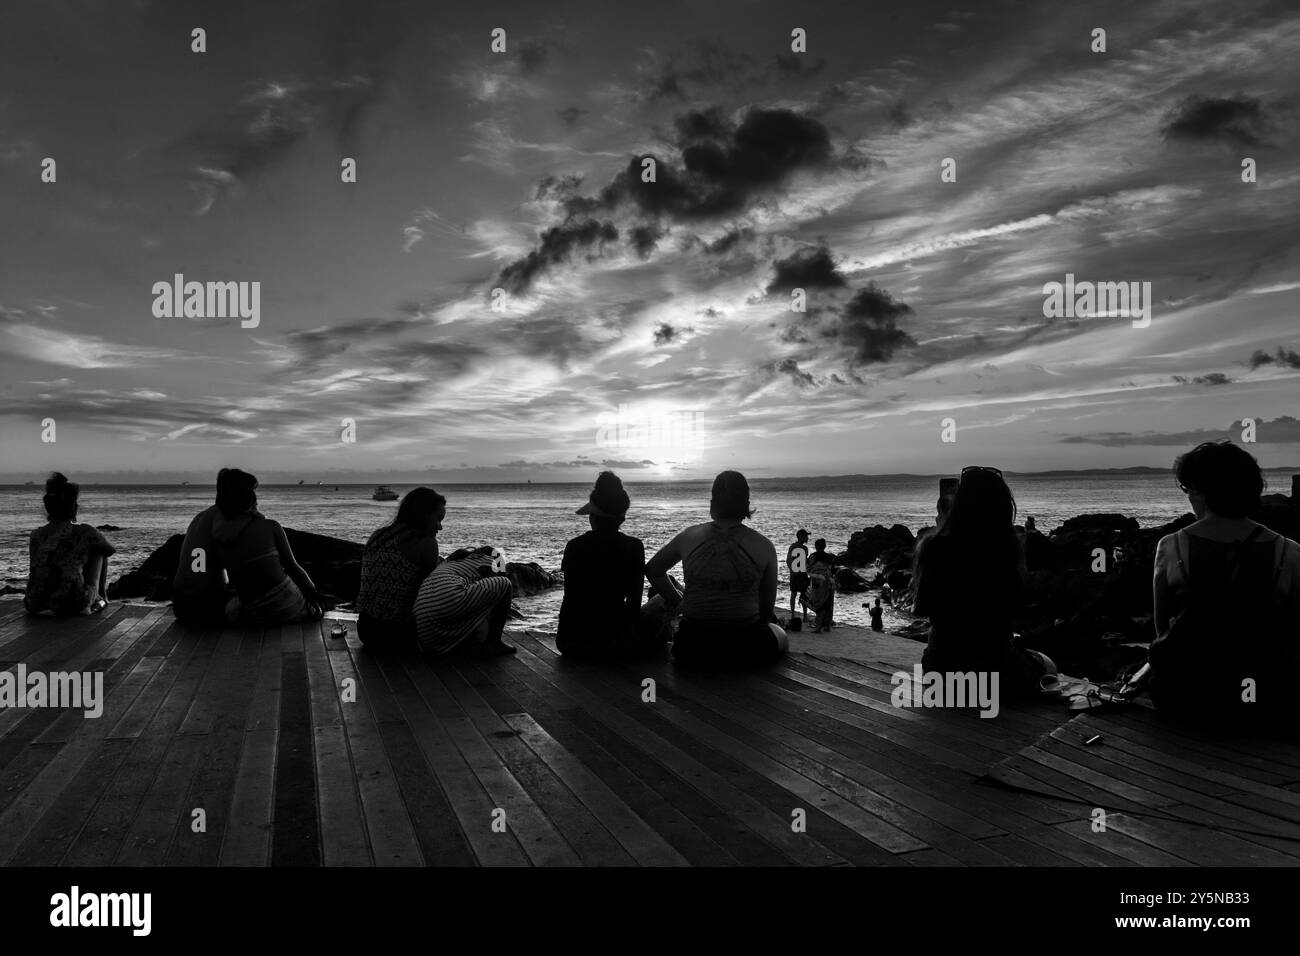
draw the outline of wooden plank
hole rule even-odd
[[[196,735],[182,736],[172,736],[170,745],[118,851],[114,862],[115,866],[160,866],[165,858],[177,829],[182,825],[189,826],[190,820],[186,800],[190,782],[198,765],[205,741],[203,737]]]
[[[764,775],[790,796],[789,805],[813,805],[867,841],[891,853],[901,853],[923,848],[928,844],[900,828],[904,821],[920,829],[924,819],[831,768],[807,759],[796,750],[778,742],[765,743],[758,735],[747,734],[740,724],[715,715],[716,724],[702,718],[707,712],[701,708],[698,716],[692,702],[674,695],[660,695],[655,711],[693,736],[733,759],[739,764]],[[656,670],[662,680],[672,681],[663,671]]]
[[[304,654],[287,648],[291,642],[283,640],[281,647],[280,709],[278,728],[273,826],[271,845],[271,866],[318,866],[321,861],[319,818],[314,770],[314,747],[310,719],[310,703]],[[282,639],[290,636],[282,631]],[[301,646],[300,634],[296,642]]]
[[[593,720],[585,733],[574,720],[582,713],[568,700],[523,667],[503,662],[480,665],[489,668],[496,689],[510,698],[516,712],[526,712],[595,775],[608,785],[630,809],[693,866],[736,866],[739,861],[718,841],[728,842],[742,854],[752,851],[759,860],[785,860],[775,850],[742,825],[729,827],[716,807],[679,782],[671,773]],[[498,710],[509,709],[508,705],[500,704]]]
[[[188,708],[188,695],[184,690],[172,697],[171,689],[197,645],[197,636],[190,634],[177,642],[169,658],[142,657],[141,663],[149,662],[157,669],[128,711],[146,715],[138,733],[120,738],[134,741],[130,752],[83,830],[70,848],[64,863],[76,866],[108,866],[114,862],[129,831],[137,822],[140,808],[157,776],[174,734]],[[109,739],[119,739],[110,730]]]
[[[452,663],[435,669],[435,675],[460,706],[482,738],[494,751],[511,776],[517,780],[530,801],[544,814],[559,836],[582,864],[592,866],[628,866],[634,863],[632,858],[600,822],[533,751],[519,738],[514,728],[477,693],[470,681],[485,682],[473,666],[467,667],[468,676]]]
[[[742,823],[777,849],[791,861],[804,865],[834,865],[848,862],[845,858],[830,851],[805,834],[796,834],[791,831],[789,813],[779,814],[718,774],[711,766],[688,754],[653,730],[642,720],[635,719],[619,708],[609,706],[604,699],[542,660],[525,645],[537,643],[520,638],[517,658],[536,673],[542,674],[582,704],[589,714],[654,758],[716,805],[734,821]]]
[[[1108,827],[1104,832],[1093,832],[1090,816],[1081,815],[1078,819],[1059,823],[1052,828],[1075,839],[1103,849],[1108,853],[1127,862],[1131,865],[1148,867],[1152,866],[1189,867],[1194,865],[1185,859],[1136,839],[1116,829]]]
[[[277,734],[275,729],[246,730],[229,814],[219,857],[219,866],[269,866],[274,803],[274,783]]]
[[[92,755],[53,800],[48,808],[14,852],[7,866],[56,866],[81,830],[125,756],[129,745],[119,741],[106,741]]]
[[[483,822],[490,819],[496,803],[488,794],[455,746],[446,730],[418,691],[410,673],[425,666],[423,660],[386,658],[381,661],[363,649],[356,658],[356,666],[365,679],[367,693],[373,695],[372,687],[386,680],[389,689],[457,820],[462,836],[482,866],[528,866],[529,860],[512,831],[495,833]]]
[[[254,684],[247,677],[256,660],[257,644],[246,640],[247,634],[232,628],[222,635],[222,641],[233,630],[235,637],[235,652],[227,657],[215,657],[198,695],[200,704],[192,706],[180,728],[181,735],[192,729],[202,729],[207,739],[199,766],[192,780],[187,801],[189,812],[202,808],[206,818],[206,831],[196,832],[186,819],[181,821],[165,861],[168,866],[216,866],[219,862],[245,740],[245,727]]]
[[[420,846],[411,825],[372,707],[371,696],[348,656],[327,655],[334,686],[341,689],[349,681],[358,693],[355,702],[341,701],[339,705],[355,775],[364,821],[375,863],[381,866],[419,866],[423,861]],[[376,686],[374,696],[383,696],[383,687]],[[318,625],[316,639],[325,640],[320,634]]]
[[[485,740],[470,718],[464,714],[432,669],[426,667],[408,669],[414,683],[493,802],[491,814],[470,825],[490,829],[493,819],[504,819],[506,827],[514,834],[534,866],[575,866],[580,864],[580,859],[493,748]]]
[[[523,742],[538,755],[615,837],[634,861],[641,866],[686,866],[687,860],[619,798],[613,790],[564,747],[527,713],[513,713],[504,718]]]
[[[279,716],[281,705],[281,660],[283,627],[278,626],[263,629],[261,651],[256,667],[254,694],[246,725],[248,731],[269,731],[278,734]]]
[[[325,866],[365,866],[373,864],[357,783],[357,775],[353,766],[347,738],[342,723],[313,727],[313,750],[316,770],[317,800],[319,805],[322,861]]]
[[[1295,858],[1233,836],[1199,826],[1149,818],[1140,818],[1124,813],[1110,813],[1106,820],[1107,829],[1116,831],[1200,865],[1213,866],[1295,866]]]
[[[129,703],[124,694],[112,695],[105,701],[103,714],[99,719],[83,722],[80,731],[27,784],[20,795],[0,814],[0,866],[8,861],[17,848],[17,841],[27,833],[64,788],[76,775],[82,766],[98,749]]]

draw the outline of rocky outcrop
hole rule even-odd
[[[911,530],[900,524],[896,524],[889,528],[877,525],[852,534],[843,558],[847,563],[855,565],[867,565],[888,555],[897,559],[904,553],[910,553],[917,541]]]
[[[337,604],[348,604],[355,601],[359,590],[361,561],[364,548],[362,544],[285,527],[286,536],[297,560],[322,594]],[[109,585],[108,596],[113,599],[136,598],[159,601],[171,600],[172,580],[179,563],[183,535],[175,534],[149,556],[141,566],[121,576]],[[562,576],[557,572],[549,572],[535,563],[511,563],[507,564],[506,574],[511,581],[515,597],[531,596],[561,584]]]

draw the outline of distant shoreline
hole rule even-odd
[[[306,479],[300,484],[295,481],[263,481],[261,487],[317,488],[370,487],[381,484],[396,485],[433,485],[449,487],[491,486],[512,487],[545,486],[588,486],[591,479],[559,480],[472,481],[449,482],[425,477],[406,480],[392,477],[360,480],[327,480],[319,478]],[[1062,469],[1039,471],[1002,471],[1009,478],[1066,478],[1143,477],[1157,475],[1173,475],[1171,466],[1133,466],[1122,468]],[[932,480],[952,476],[951,473],[895,473],[875,474],[855,473],[839,475],[828,474],[750,477],[751,484],[796,481],[835,481],[844,482],[887,479]],[[211,477],[196,476],[192,478],[157,481],[120,479],[78,482],[84,487],[181,487],[185,484],[201,488],[211,487],[215,480]],[[663,479],[651,478],[639,479],[626,471],[623,479],[630,484],[690,484],[710,481],[711,477]],[[34,479],[19,481],[0,481],[0,489],[41,488],[41,482]],[[1264,472],[1287,472],[1300,475],[1300,465],[1264,467]]]

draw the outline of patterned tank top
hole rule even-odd
[[[399,548],[402,538],[394,535],[386,528],[381,528],[372,535],[363,552],[360,586],[356,606],[358,611],[381,620],[398,622],[411,619],[413,613],[413,606],[422,581],[419,567],[408,559]]]
[[[762,536],[744,525],[723,528],[711,523],[708,536],[683,559],[685,591],[683,598],[683,615],[693,621],[742,625],[760,620],[760,603],[761,567],[742,542]]]

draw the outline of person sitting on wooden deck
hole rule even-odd
[[[676,595],[667,573],[679,562],[683,563],[685,578],[681,602],[682,618],[673,647],[674,657],[679,664],[710,669],[744,668],[771,664],[787,650],[788,642],[784,629],[771,622],[777,591],[777,553],[771,541],[742,522],[753,514],[748,483],[740,472],[724,471],[714,479],[710,507],[711,521],[684,529],[659,551],[647,564],[646,575],[659,594]]]
[[[29,540],[29,576],[23,604],[29,614],[47,613],[62,616],[98,613],[107,605],[106,588],[108,558],[116,551],[99,530],[88,524],[76,523],[80,487],[56,471],[46,482],[43,502],[49,520],[47,524],[32,531]]]
[[[257,478],[238,469],[227,469],[225,487],[219,487],[216,506],[219,512],[212,523],[212,540],[236,594],[225,607],[227,621],[265,626],[320,620],[323,615],[319,595],[309,576],[297,562],[281,524],[262,515],[256,508]]]
[[[488,657],[516,653],[516,648],[501,639],[509,616],[512,588],[509,578],[492,570],[492,547],[486,546],[472,550],[457,549],[422,581],[415,601],[414,614],[418,647],[426,654],[439,657],[462,648],[475,655]]]
[[[1022,599],[1020,547],[1014,524],[1016,501],[998,469],[976,466],[965,468],[942,524],[919,548],[915,561],[915,613],[930,619],[930,633],[921,663],[926,672],[953,673],[999,673],[999,694],[1008,699],[1036,694],[1041,676],[1055,669],[1049,658],[1035,651],[1019,648],[1013,642],[1012,618]]]
[[[1202,443],[1176,460],[1173,471],[1198,520],[1159,541],[1155,553],[1153,593],[1156,636],[1149,651],[1149,691],[1158,711],[1189,721],[1277,728],[1289,723],[1292,734],[1300,728],[1300,571],[1300,544],[1250,519],[1260,508],[1264,479],[1257,461],[1245,449],[1226,441]]]
[[[642,609],[645,557],[643,541],[620,532],[631,502],[619,478],[611,471],[600,472],[587,502],[575,513],[588,516],[591,530],[567,542],[563,558],[564,595],[558,616],[557,647],[566,658],[601,660],[635,659],[663,653],[671,636],[671,618],[665,598],[656,594]]]
[[[376,530],[370,537],[363,552],[359,590],[356,606],[358,612],[357,633],[360,640],[373,650],[388,651],[416,648],[414,604],[422,582],[439,564],[439,551],[437,537],[446,514],[446,498],[429,487],[418,487],[405,495],[392,522]]]
[[[189,623],[224,620],[226,605],[234,594],[228,589],[226,576],[213,535],[213,524],[223,516],[216,503],[197,514],[187,528],[180,551],[177,570],[172,581],[172,609],[177,619]],[[217,475],[217,499],[221,500],[223,493],[229,494],[233,483],[241,482],[243,473],[236,469],[222,468]]]

